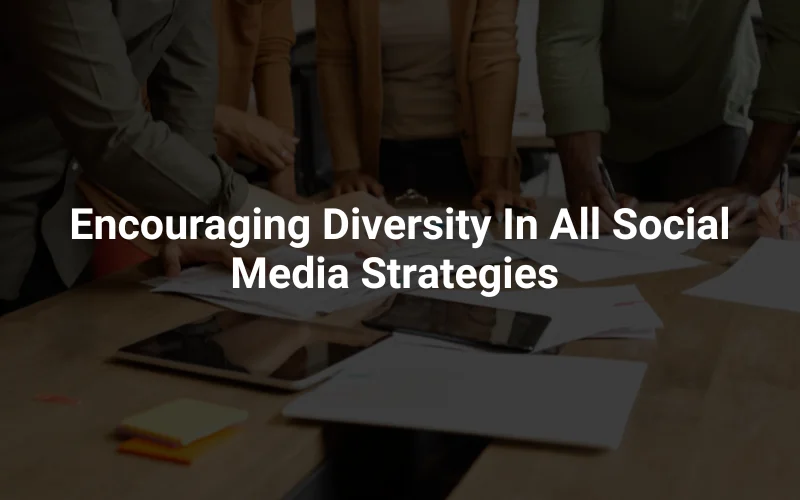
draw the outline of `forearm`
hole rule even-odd
[[[262,11],[261,30],[254,68],[253,81],[255,91],[258,114],[274,123],[288,133],[294,134],[294,120],[291,84],[291,51],[296,41],[293,24],[291,0],[266,0],[263,4]]]
[[[777,176],[791,149],[800,129],[799,125],[774,122],[763,119],[756,119],[747,149],[737,177],[737,184],[755,195],[759,195],[769,189]]]
[[[519,59],[516,34],[517,0],[479,0],[476,12],[469,49],[468,75],[475,118],[478,154],[483,157],[498,158],[507,158],[512,147],[512,132],[515,110],[519,69]]]
[[[269,190],[279,196],[289,200],[296,201],[297,197],[297,191],[295,178],[296,172],[293,165],[271,174],[269,180]]]
[[[480,157],[480,164],[481,168],[480,173],[481,174],[480,183],[481,187],[491,187],[506,186],[508,174],[508,157]]]
[[[316,0],[317,36],[317,65],[319,88],[319,95],[323,112],[323,118],[330,145],[334,172],[338,175],[357,172],[362,168],[359,147],[359,128],[358,124],[359,104],[356,88],[356,53],[349,27],[348,1],[344,0]]]
[[[571,172],[583,171],[595,167],[601,152],[601,132],[579,132],[556,137],[554,139],[561,163],[564,173]]]

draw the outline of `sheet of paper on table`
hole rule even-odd
[[[329,381],[289,403],[282,412],[286,417],[468,434],[507,439],[613,449],[619,446],[632,407],[646,369],[645,363],[586,358],[463,351],[408,344],[388,339],[370,349],[371,353]]]
[[[800,242],[779,240],[770,238],[761,238],[729,269],[724,273],[684,292],[688,295],[768,308],[800,312],[800,295],[797,291],[797,287],[800,282]]]
[[[587,282],[620,277],[690,268],[706,264],[704,261],[677,253],[659,252],[646,253],[627,252],[601,248],[592,248],[586,244],[592,240],[581,240],[566,242],[546,239],[542,240],[508,240],[498,241],[499,244],[542,265],[550,264],[556,267],[560,273],[582,282]],[[605,245],[618,246],[617,242]]]
[[[583,338],[620,338],[655,339],[655,329],[663,328],[663,324],[658,315],[642,296],[635,285],[629,286],[541,290],[502,291],[493,298],[484,297],[477,290],[420,290],[413,292],[414,295],[475,305],[550,316],[552,320],[539,341],[539,346],[544,350]]]

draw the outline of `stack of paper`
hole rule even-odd
[[[661,238],[651,241],[642,239],[622,240],[612,236],[606,236],[596,240],[574,240],[568,239],[546,240],[506,240],[499,243],[503,246],[528,258],[542,265],[554,265],[560,273],[582,282],[592,281],[694,267],[705,264],[704,261],[680,254],[696,247],[700,240],[672,240]]]
[[[215,266],[206,266],[187,270],[175,279],[154,281],[154,292],[185,294],[224,307],[244,313],[272,316],[305,319],[347,308],[390,296],[399,291],[387,285],[380,289],[370,289],[363,285],[362,278],[367,276],[362,267],[362,259],[352,255],[326,257],[325,264],[329,266],[340,264],[348,268],[348,289],[320,288],[301,289],[291,286],[284,289],[272,288],[267,281],[265,288],[233,288],[231,271]],[[478,267],[490,264],[502,263],[506,256],[516,259],[521,257],[487,239],[480,248],[473,249],[469,241],[441,241],[414,240],[392,250],[382,258],[386,263],[395,258],[400,265],[441,265],[444,259],[449,259],[453,267],[468,264]],[[284,264],[290,269],[299,264],[305,264],[308,257],[307,253],[287,247],[279,247],[265,255],[272,265]]]
[[[645,363],[572,357],[490,353],[415,345],[388,339],[370,349],[370,356],[361,359],[328,382],[296,399],[284,408],[283,413],[286,417],[468,434],[499,438],[610,449],[618,448],[646,368]]]
[[[800,294],[796,293],[796,287],[800,279],[800,242],[778,240],[769,238],[761,238],[725,273],[685,292],[689,295],[769,308],[800,312]]]
[[[188,464],[218,443],[233,434],[236,426],[246,420],[248,413],[242,410],[189,399],[180,399],[157,407],[125,419],[117,428],[118,435],[129,438],[118,447],[119,452],[134,454],[184,464]]]
[[[431,298],[492,307],[526,313],[549,315],[552,319],[537,345],[544,350],[583,338],[624,338],[655,339],[655,330],[664,327],[657,314],[641,295],[636,286],[628,286],[566,289],[514,291],[503,290],[495,297],[488,299],[482,296],[479,291],[450,290],[415,291],[415,295]]]

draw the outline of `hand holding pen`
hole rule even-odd
[[[565,168],[564,171],[568,202],[572,211],[573,222],[577,225],[580,220],[579,211],[581,207],[600,207],[600,231],[607,234],[617,227],[614,221],[615,212],[621,208],[635,208],[638,204],[636,199],[617,192],[614,186],[610,175],[604,164],[602,159],[598,157],[594,165],[589,168],[573,169]]]
[[[786,240],[795,240],[800,239],[800,199],[790,194],[789,185],[789,176],[788,167],[784,165],[779,180],[779,186],[768,191],[760,197],[757,221],[759,235],[766,237],[778,238]]]

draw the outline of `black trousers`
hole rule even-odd
[[[459,138],[446,138],[444,139],[427,139],[407,141],[383,140],[381,144],[380,153],[379,180],[386,190],[387,195],[394,197],[403,193],[409,189],[414,189],[424,196],[443,197],[465,197],[469,199],[474,195],[475,188],[469,172]]]
[[[30,267],[23,281],[17,298],[12,300],[0,300],[0,316],[7,314],[63,292],[69,289],[62,280],[42,235],[41,230],[41,220],[44,214],[53,207],[64,188],[63,180],[43,196],[39,203],[39,216],[36,233],[36,250]],[[91,266],[87,266],[78,278],[76,285],[90,281]]]
[[[41,237],[37,240],[37,248],[31,265],[25,277],[17,298],[9,301],[0,300],[0,317],[19,309],[23,308],[67,290],[67,286],[62,281],[47,247]]]
[[[623,163],[604,158],[604,162],[608,170],[616,191],[637,197],[642,202],[674,202],[719,187],[729,185],[734,181],[747,146],[748,138],[746,130],[742,128],[724,125],[679,147],[659,153],[641,162]]]

